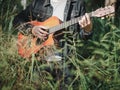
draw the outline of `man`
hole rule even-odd
[[[16,26],[32,20],[36,20],[42,22],[43,22],[52,16],[56,16],[57,17],[62,21],[64,22],[65,21],[72,20],[70,19],[75,18],[81,16],[82,16],[82,18],[77,24],[73,25],[72,25],[67,28],[69,31],[78,32],[78,33],[81,37],[83,39],[88,39],[91,34],[92,30],[92,25],[89,15],[84,12],[86,12],[85,9],[85,5],[83,0],[33,0],[33,2],[24,10],[18,14],[15,18],[13,22],[13,25]],[[35,36],[43,40],[47,39],[48,33],[47,31],[44,31],[48,28],[44,26],[33,26],[31,30],[32,31],[24,30],[25,33],[31,33]],[[57,39],[61,38],[61,36],[60,35]]]

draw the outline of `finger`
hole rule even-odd
[[[44,29],[43,28],[39,28],[38,31],[43,34],[46,34],[47,36],[48,32],[44,31]]]
[[[84,15],[79,22],[79,23],[81,27],[85,27],[87,23],[87,20],[85,15]]]
[[[84,28],[87,24],[87,19],[85,14],[83,17],[83,22]]]
[[[41,31],[39,30],[46,30],[47,28],[43,26],[34,26],[33,28],[33,32],[36,32],[37,30]],[[42,33],[46,33],[48,32],[44,32]]]
[[[85,14],[86,20],[87,23],[85,24],[89,25],[91,22],[89,15],[87,13]]]
[[[36,33],[36,35],[42,37],[46,37],[48,35],[42,32],[41,31],[43,30],[38,30]]]
[[[81,20],[79,22],[80,25],[83,29],[85,27],[87,23],[86,18],[84,15]]]
[[[34,29],[37,29],[35,31],[37,32],[38,31],[44,34],[48,34],[48,32],[44,30],[48,29],[47,28],[43,26],[38,26]]]
[[[45,29],[49,29],[47,27],[43,26],[37,26],[40,28]]]
[[[82,29],[84,25],[83,24],[83,20],[82,22],[80,19],[79,24],[81,27]]]
[[[41,39],[43,39],[43,40],[47,38],[47,37],[40,33],[37,33],[36,36]]]
[[[48,27],[40,26],[38,26],[38,27],[47,32],[48,32]]]

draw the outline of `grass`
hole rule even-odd
[[[116,27],[113,23],[107,21],[107,23],[103,20],[96,19],[93,21],[99,23],[99,28],[97,24],[94,25],[94,31],[92,39],[91,39],[86,42],[81,40],[74,41],[73,40],[74,44],[73,46],[69,45],[73,51],[70,56],[66,57],[65,62],[63,62],[63,64],[58,63],[48,64],[44,62],[37,61],[33,55],[32,61],[29,61],[20,57],[17,53],[17,45],[16,47],[17,39],[17,35],[4,33],[1,32],[0,37],[0,74],[0,88],[3,90],[17,90],[15,89],[22,90],[28,90],[26,89],[34,90],[38,89],[43,90],[57,90],[64,86],[64,88],[71,90],[89,90],[87,89],[94,90],[118,90],[120,86],[120,69],[120,65],[119,61],[120,57],[119,55],[120,51],[120,39],[119,32],[120,34],[120,29]],[[62,74],[61,72],[60,78],[54,78],[54,74],[52,74],[56,72],[59,75],[59,71],[63,72]],[[64,67],[68,67],[69,72],[68,79],[64,78],[64,75],[66,75],[66,68]],[[50,71],[45,69],[50,68]]]
[[[17,45],[16,47],[17,39],[17,35],[12,27],[12,23],[13,17],[11,14],[11,9],[8,8],[8,11],[2,20],[5,18],[5,22],[1,22],[0,29],[0,90],[37,90],[35,89],[42,90],[119,90],[120,86],[120,34],[120,28],[116,26],[115,25],[112,20],[108,18],[103,20],[102,19],[94,18],[93,21],[93,26],[94,24],[93,30],[94,32],[92,37],[88,41],[78,40],[69,41],[73,43],[73,45],[66,44],[70,47],[71,51],[71,54],[65,58],[63,62],[62,63],[56,62],[52,63],[48,63],[41,61],[37,61],[33,54],[31,61],[30,61],[19,56],[17,52]]]

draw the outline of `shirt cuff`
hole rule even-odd
[[[80,32],[80,36],[83,38],[85,38],[85,36],[91,36],[92,32],[93,33],[92,29],[90,32],[86,32],[82,29]]]

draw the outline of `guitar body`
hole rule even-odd
[[[36,53],[42,48],[46,46],[51,46],[55,44],[53,37],[53,33],[51,34],[49,34],[48,39],[43,42],[39,45],[40,44],[36,44],[38,38],[31,36],[33,35],[29,36],[30,35],[26,36],[21,33],[18,33],[18,45],[17,43],[18,47],[18,54],[23,57],[25,58],[29,58],[31,55]],[[62,22],[56,17],[55,16],[51,17],[45,21],[44,22],[32,21],[30,23],[35,26],[43,26],[49,28],[53,27],[54,26],[58,25]]]

